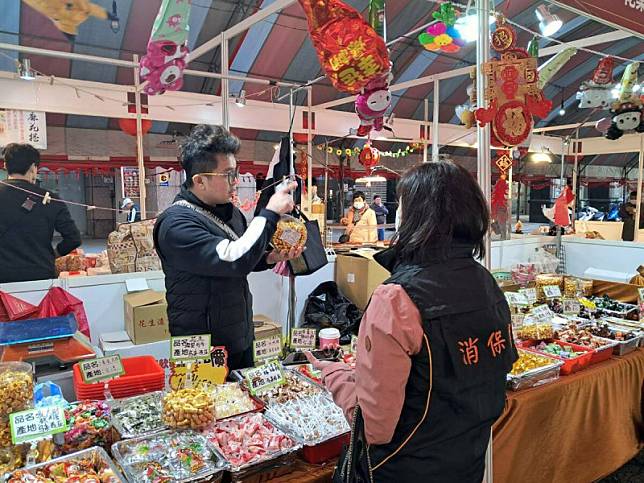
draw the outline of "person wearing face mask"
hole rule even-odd
[[[66,255],[81,245],[81,235],[70,215],[68,208],[56,195],[49,193],[49,198],[45,198],[48,192],[36,185],[37,175],[40,158],[39,151],[29,144],[12,143],[6,146],[3,151],[5,167],[9,177],[0,184],[0,283],[4,283],[51,279],[56,278],[55,258]],[[54,248],[52,244],[54,232],[58,232],[63,239]]]
[[[364,193],[360,191],[356,191],[353,195],[353,205],[350,209],[346,217],[342,219],[341,223],[347,226],[345,233],[349,238],[349,243],[375,243],[378,241],[377,226],[377,220],[376,213],[365,202],[366,197]]]

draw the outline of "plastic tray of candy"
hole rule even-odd
[[[65,479],[56,479],[55,481],[99,481],[103,483],[118,483],[127,481],[119,471],[114,463],[103,448],[97,447],[92,447],[78,452],[59,457],[46,462],[24,467],[4,476],[4,481],[11,483],[36,483],[53,481],[47,478],[50,471],[55,472],[56,477]],[[94,471],[93,478],[90,470]]]
[[[265,403],[260,399],[251,395],[247,389],[242,383],[236,382],[230,382],[214,386],[212,391],[215,402],[215,414],[217,421],[224,420],[245,414],[264,411]],[[229,388],[235,392],[239,391],[239,395],[245,399],[244,401],[233,401],[235,402],[226,401],[228,407],[222,408],[221,400],[223,396],[222,392]]]
[[[542,385],[559,379],[560,374],[560,370],[564,363],[547,356],[543,356],[539,354],[538,357],[548,360],[549,364],[517,374],[507,374],[508,387],[514,391],[517,391]],[[518,349],[519,355],[526,351]],[[534,356],[536,354],[530,354]]]
[[[350,431],[350,428],[342,411],[325,393],[321,393],[288,401],[284,403],[269,405],[266,410],[265,415],[268,420],[300,444],[307,446],[313,446],[327,441]]]
[[[287,400],[321,394],[328,397],[328,393],[320,386],[314,383],[309,379],[300,375],[296,371],[289,369],[284,369],[284,374],[288,384],[284,386],[273,388],[265,392],[256,395],[256,397],[262,401],[268,406],[275,404],[279,404]],[[290,392],[284,388],[289,386],[295,382],[301,390],[297,392],[295,397],[290,397],[286,395]],[[246,382],[244,378],[244,370],[235,370],[232,374],[237,380],[241,381],[242,386],[246,387]]]
[[[162,416],[162,405],[163,391],[157,391],[129,398],[117,399],[110,402],[112,417],[112,423],[114,427],[118,432],[122,439],[127,439],[139,437],[165,430],[168,427],[163,423]]]
[[[212,450],[222,457],[226,462],[226,469],[238,479],[241,474],[252,468],[252,473],[254,473],[280,465],[285,456],[300,450],[302,446],[291,437],[271,422],[262,413],[248,413],[220,421],[201,432],[206,438]],[[237,456],[230,453],[236,449],[238,450]],[[227,445],[226,449],[221,446]]]
[[[617,340],[613,337],[601,335],[597,335],[599,337],[616,342],[613,352],[616,355],[623,356],[633,351],[639,347],[642,339],[642,334],[640,331],[628,330],[610,324],[606,324],[608,327],[608,331],[612,334],[616,334],[620,332],[633,332],[633,337],[623,340]]]
[[[226,466],[225,460],[217,452],[213,452],[205,437],[197,432],[190,430],[167,430],[158,433],[115,443],[112,447],[112,453],[115,459],[124,472],[129,481],[140,483],[166,482],[179,483],[200,481],[206,478],[214,478],[221,474]]]

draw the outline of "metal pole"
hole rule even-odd
[[[644,134],[640,134],[640,139],[639,167],[638,177],[637,194],[637,201],[635,223],[635,228],[634,226],[635,233],[634,240],[639,243],[640,239],[640,234],[639,230],[641,217],[642,190],[642,186],[644,167]]]
[[[476,72],[477,78],[477,98],[480,106],[484,105],[485,93],[485,89],[487,82],[486,76],[483,71],[483,65],[488,62],[490,57],[489,38],[488,0],[476,0],[475,4],[478,20],[478,39],[476,48],[477,68]],[[478,181],[489,207],[491,194],[491,182],[490,165],[491,161],[490,140],[490,125],[487,123],[485,127],[477,127],[477,141],[478,145],[477,156],[477,168]],[[491,267],[491,243],[489,231],[486,234],[484,243],[485,247],[485,255],[482,260],[483,265],[489,270]],[[493,480],[491,473],[487,475],[489,483]],[[491,444],[487,451],[491,451]],[[486,467],[486,474],[490,471]]]
[[[293,161],[293,134],[294,114],[293,89],[290,89],[289,92],[289,144],[289,172],[292,177],[295,173]]]
[[[313,146],[312,142],[313,138],[312,124],[313,120],[312,101],[312,87],[307,87],[307,107],[308,111],[307,136],[307,147],[308,161],[307,165],[308,193],[308,201],[309,211],[311,215],[313,214],[312,207],[312,189],[313,167],[312,169],[313,161]]]
[[[577,185],[578,175],[579,155],[579,151],[578,136],[579,132],[577,130],[576,137],[574,143],[575,148],[573,172],[572,173],[572,185],[573,193],[575,196],[575,200],[573,204],[572,213],[572,225],[573,231],[575,230],[576,220],[576,216],[578,197],[578,192]]]
[[[295,277],[291,270],[289,273],[289,301],[288,305],[289,307],[287,321],[287,334],[290,338],[291,329],[296,326],[296,317],[295,313],[296,303],[296,292]],[[292,178],[295,173],[293,159],[293,132],[294,114],[293,93],[293,89],[289,89],[289,94],[289,171]]]
[[[134,70],[135,96],[136,118],[136,135],[137,159],[139,182],[139,203],[141,211],[141,220],[147,219],[146,193],[144,156],[143,151],[142,115],[141,100],[140,78],[139,57],[136,53],[133,57],[135,65]]]
[[[229,81],[227,77],[222,77],[221,82],[222,115],[222,124],[224,128],[228,130],[230,126],[230,121],[229,102],[230,98],[229,85]],[[225,32],[221,32],[221,70],[222,76],[228,76],[229,70],[229,54],[228,50],[229,44]]]
[[[324,217],[325,227],[324,234],[325,248],[333,241],[328,239],[327,233],[329,231],[326,229],[328,217],[329,200],[328,193],[329,159],[328,146],[328,139],[325,143],[325,168],[324,191],[324,200],[325,204],[324,213]]]
[[[560,184],[559,197],[563,193],[564,189],[565,177],[565,151],[567,146],[566,139],[562,139],[561,156]],[[558,227],[555,222],[555,227],[557,230],[557,256],[560,260],[562,258],[561,254],[562,240],[562,227]]]
[[[429,130],[429,101],[426,97],[424,100],[424,128],[423,151],[423,163],[428,163],[428,152]]]
[[[439,79],[434,81],[433,98],[433,104],[432,127],[432,162],[439,162],[439,123],[440,101],[440,94],[439,87],[440,83]]]

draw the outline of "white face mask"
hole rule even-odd
[[[353,205],[356,210],[361,210],[363,209],[365,205],[364,202],[354,202],[354,204]]]
[[[402,199],[399,203],[396,213],[395,224],[395,228],[396,232],[398,232],[401,224],[402,222]]]

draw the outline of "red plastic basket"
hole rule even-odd
[[[108,386],[113,397],[118,398],[134,396],[148,392],[162,390],[165,384],[165,373],[153,356],[146,355],[127,358],[123,358],[122,362],[125,373],[119,377],[109,381]],[[83,381],[79,366],[76,363],[73,367],[73,378],[75,391],[78,399],[104,399],[104,382],[88,384]]]
[[[339,456],[342,451],[343,446],[350,444],[350,433],[346,433],[314,446],[304,446],[302,454],[305,461],[311,464],[321,464]]]
[[[599,349],[595,350],[591,359],[590,366],[610,359],[613,354],[613,350],[614,346],[610,345],[603,349]]]
[[[572,374],[581,371],[589,366],[595,354],[594,350],[587,347],[582,346],[557,340],[554,341],[550,340],[547,342],[553,342],[563,347],[570,347],[576,352],[583,352],[584,354],[574,358],[568,359],[562,358],[552,354],[541,351],[536,349],[537,342],[533,340],[519,342],[517,346],[532,352],[548,356],[561,361],[565,363],[560,370],[560,374],[563,376]]]

